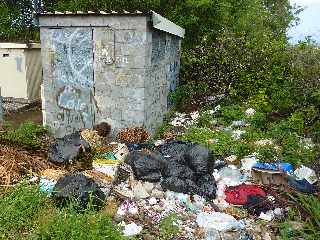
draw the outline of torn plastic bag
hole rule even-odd
[[[125,162],[131,166],[137,179],[145,181],[154,182],[160,181],[160,180],[162,176],[161,172],[164,167],[165,163],[165,162],[161,155],[153,153],[149,154],[150,153],[143,152],[133,151],[135,152],[130,153],[126,159]]]
[[[86,208],[89,202],[92,202],[93,206],[97,208],[101,207],[104,203],[106,196],[94,181],[90,178],[89,178],[82,174],[73,174],[71,175],[67,175],[59,179],[56,184],[53,191],[52,196],[55,201],[60,205],[65,205],[74,200],[79,202],[79,204],[82,208]]]
[[[298,180],[306,179],[310,184],[312,184],[316,183],[318,179],[316,174],[314,170],[302,165],[302,166],[295,170],[294,173]]]
[[[196,221],[198,225],[206,230],[215,229],[215,230],[225,232],[235,230],[239,230],[243,227],[242,226],[233,216],[223,213],[217,212],[208,213],[204,212],[200,212],[197,216],[197,217]]]
[[[48,160],[54,163],[59,164],[66,164],[71,163],[78,159],[81,154],[90,151],[90,145],[86,141],[82,139],[79,132],[78,132],[71,134],[64,137],[65,138],[60,138],[56,139],[55,143],[50,146],[49,145],[48,154]]]
[[[196,174],[201,175],[207,174],[211,174],[213,171],[214,164],[214,160],[213,156],[209,150],[209,149],[201,145],[192,145],[188,150],[188,151],[185,156],[187,161],[190,168],[194,170]]]

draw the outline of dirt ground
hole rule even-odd
[[[40,111],[39,109],[36,110],[32,110],[28,111],[18,112],[7,113],[4,119],[6,121],[4,122],[9,122],[13,127],[17,127],[21,124],[29,121],[33,122],[37,124],[42,124],[42,119],[43,121],[41,109]]]

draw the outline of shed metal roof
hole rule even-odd
[[[156,29],[184,38],[185,33],[185,29],[177,25],[166,18],[157,13],[153,11],[146,12],[142,12],[137,10],[133,12],[129,12],[125,10],[119,12],[115,11],[106,12],[104,11],[96,11],[98,12],[89,11],[85,12],[81,11],[72,12],[68,11],[62,12],[54,11],[56,12],[46,12],[38,13],[37,16],[40,17],[46,17],[55,16],[59,17],[68,16],[109,16],[107,15],[116,16],[150,16],[152,21],[153,27]]]

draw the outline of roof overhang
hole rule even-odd
[[[70,12],[68,11],[64,12],[60,12],[54,11],[56,12],[46,12],[35,14],[39,17],[48,17],[53,16],[57,17],[76,16],[131,16],[150,16],[152,21],[152,24],[153,28],[172,34],[179,37],[184,38],[185,34],[185,29],[182,28],[169,20],[168,19],[153,11],[150,11],[146,13],[139,11],[130,12],[126,11],[118,12],[114,11],[106,12],[102,11],[94,12],[90,11],[86,12],[79,11],[75,12]]]
[[[151,11],[152,15],[152,19],[153,27],[159,30],[178,36],[182,38],[184,38],[185,34],[185,29],[177,25],[166,18],[165,18],[153,11]]]

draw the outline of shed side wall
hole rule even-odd
[[[175,91],[179,81],[180,63],[181,41],[179,37],[161,31],[155,30],[150,31],[152,39],[152,47],[151,64],[147,71],[148,78],[145,83],[146,93],[146,106],[145,121],[147,128],[151,130],[153,134],[162,123],[164,114],[168,112],[172,105],[169,99],[169,96],[171,92]]]

